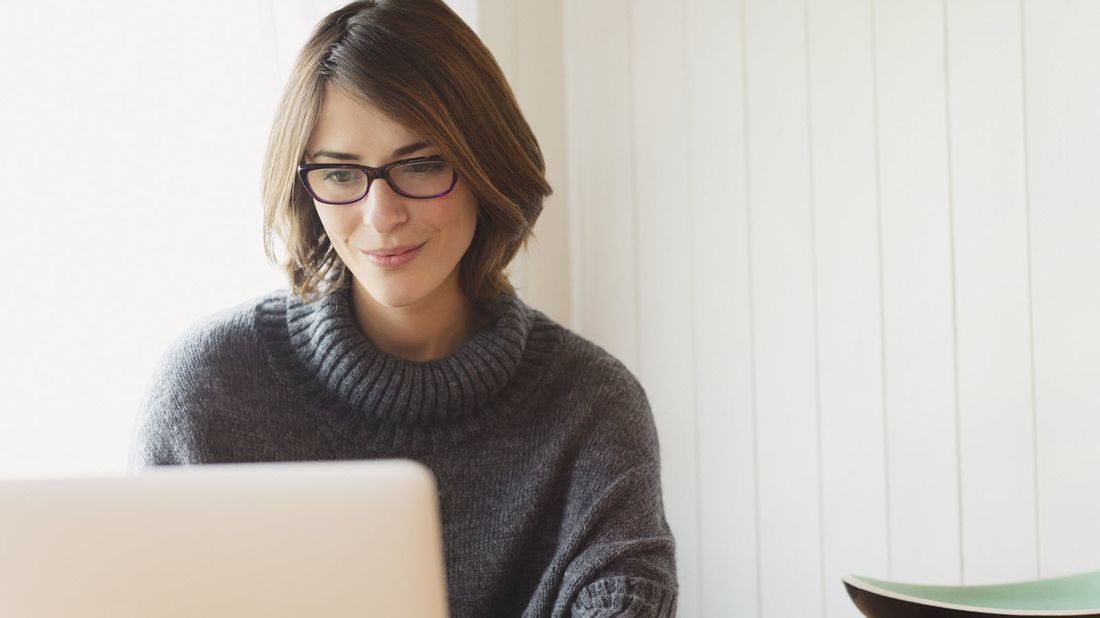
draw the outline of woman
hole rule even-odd
[[[439,0],[368,0],[347,5],[321,21],[293,69],[270,136],[263,181],[269,256],[281,241],[290,287],[196,324],[169,352],[143,407],[131,454],[135,465],[388,458],[411,458],[426,464],[439,480],[449,599],[454,616],[662,616],[674,614],[676,591],[673,540],[662,509],[656,432],[644,391],[627,369],[607,353],[519,301],[502,271],[528,238],[549,189],[539,148],[492,56],[470,29]]]

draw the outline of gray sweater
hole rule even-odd
[[[415,459],[433,470],[439,486],[445,548],[448,594],[452,616],[673,616],[677,591],[673,538],[663,513],[657,436],[645,393],[633,375],[608,353],[507,294],[486,308],[493,320],[451,357],[425,362],[408,361],[379,350],[358,329],[346,293],[335,293],[308,305],[281,291],[202,321],[183,335],[166,355],[140,410],[131,451],[132,466],[242,462],[401,458]]]

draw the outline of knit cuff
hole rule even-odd
[[[646,579],[618,576],[595,581],[581,590],[573,606],[573,617],[585,618],[634,617],[641,618],[662,618],[675,616],[676,592]]]

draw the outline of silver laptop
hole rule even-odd
[[[0,616],[7,618],[186,618],[205,617],[262,618],[321,616],[328,618],[376,616],[434,618],[448,615],[436,483],[427,468],[409,461],[217,465],[157,468],[131,476],[114,478],[0,482]]]

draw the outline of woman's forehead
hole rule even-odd
[[[408,145],[427,141],[401,123],[391,118],[374,107],[365,105],[330,84],[326,83],[318,118],[308,141],[307,152],[325,150],[356,154],[364,160],[388,157],[392,152]]]

